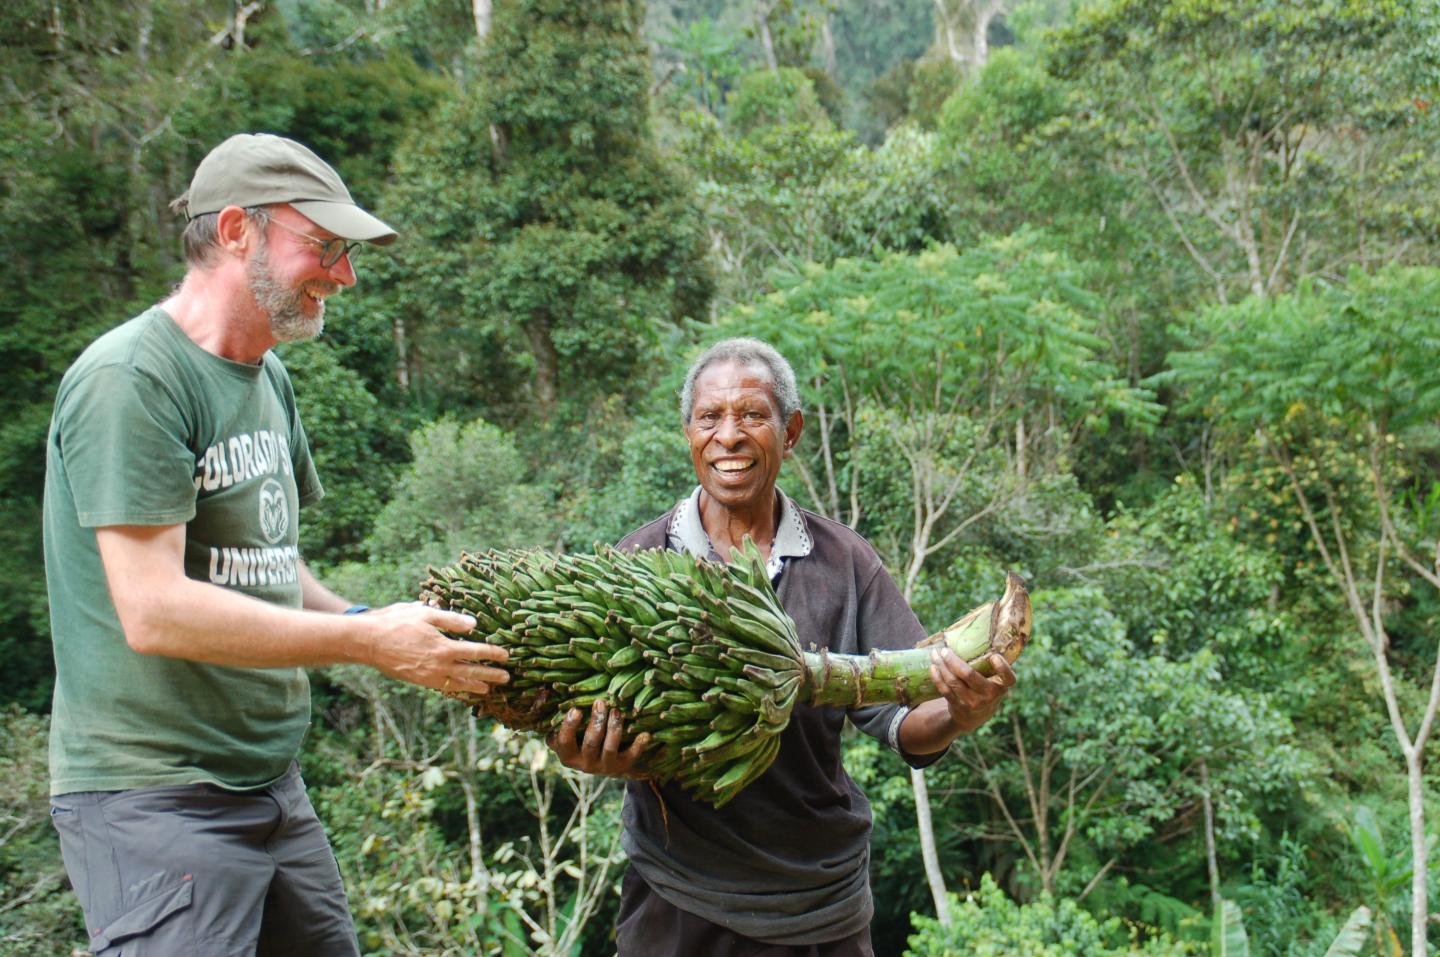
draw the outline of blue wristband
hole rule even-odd
[[[370,610],[369,606],[357,604],[351,606],[342,613],[346,615],[351,615],[364,613]]]

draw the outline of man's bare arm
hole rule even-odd
[[[942,697],[916,706],[905,718],[899,730],[900,749],[910,755],[934,754],[947,748],[956,737],[976,730],[992,717],[1017,680],[1014,673],[1002,655],[992,654],[989,659],[995,674],[986,677],[947,648],[935,648],[931,656],[931,678]]]
[[[297,569],[302,591],[302,607],[309,610],[336,613],[344,612],[351,604],[327,588],[315,578],[303,561],[297,561]]]
[[[505,671],[481,663],[506,661],[506,651],[489,644],[451,640],[440,632],[469,633],[476,624],[471,617],[414,603],[392,605],[363,615],[345,616],[325,612],[343,609],[344,603],[302,570],[302,590],[324,610],[292,609],[271,604],[231,590],[189,578],[184,573],[184,525],[163,526],[113,526],[96,529],[97,540],[111,595],[128,644],[138,652],[235,667],[266,668],[352,663],[370,666],[393,678],[436,689],[487,693],[491,685],[508,680]]]

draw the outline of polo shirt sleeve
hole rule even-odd
[[[184,415],[170,390],[154,377],[124,365],[105,365],[91,370],[69,388],[56,413],[57,442],[80,526],[91,528],[118,525],[167,525],[187,523],[195,514],[195,456],[185,440],[187,432]]]
[[[860,654],[867,654],[872,650],[902,650],[914,647],[928,636],[883,565],[878,566],[858,598],[856,628]],[[902,750],[899,743],[899,727],[911,709],[901,705],[875,705],[867,707],[849,709],[848,716],[858,729],[880,741],[898,754],[911,768],[922,769],[938,761],[948,750],[921,756],[910,755]]]

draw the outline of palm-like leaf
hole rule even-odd
[[[1242,912],[1237,904],[1227,899],[1222,899],[1214,915],[1212,925],[1212,957],[1249,957],[1248,937],[1245,931]]]
[[[1371,922],[1371,912],[1367,907],[1362,906],[1356,908],[1326,952],[1324,957],[1360,957],[1362,950],[1368,942],[1366,932]]]

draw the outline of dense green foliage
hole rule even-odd
[[[1139,947],[1136,942],[1137,928],[1127,927],[1118,916],[1099,920],[1070,900],[1057,900],[1047,894],[1028,904],[1017,904],[1007,897],[989,874],[983,875],[978,890],[953,911],[955,922],[947,929],[931,918],[916,918],[917,933],[911,938],[906,957],[925,957],[961,953],[984,957],[1066,957],[1083,953],[1089,957],[1120,957],[1143,954],[1152,957],[1181,957],[1202,952],[1160,936]]]
[[[401,243],[360,253],[358,286],[333,299],[322,340],[283,348],[328,496],[303,519],[305,558],[339,592],[372,603],[411,597],[425,567],[489,546],[574,550],[621,537],[693,487],[675,401],[688,358],[717,337],[748,333],[775,341],[800,374],[807,430],[780,483],[808,507],[856,527],[876,544],[925,625],[937,627],[998,592],[1006,568],[1031,579],[1036,636],[1003,712],[926,774],[953,923],[932,919],[905,767],[867,737],[847,739],[847,766],[873,804],[877,954],[1416,956],[1415,915],[1440,910],[1440,777],[1432,719],[1440,624],[1440,211],[1436,211],[1440,10],[1435,0],[1007,0],[988,26],[985,62],[952,59],[942,27],[973,22],[981,0],[495,0],[486,24],[461,0],[56,0],[0,4],[0,342],[7,385],[0,399],[0,769],[0,956],[67,951],[84,940],[45,814],[44,734],[51,666],[39,525],[45,430],[59,376],[88,341],[162,296],[184,273],[167,205],[209,145],[242,128],[291,134],[333,160],[359,199],[402,229]],[[538,740],[502,732],[449,703],[351,668],[317,672],[315,724],[301,761],[334,842],[367,954],[609,955],[620,871],[618,788],[563,770]]]
[[[564,3],[498,3],[492,31],[471,83],[454,88],[437,106],[428,122],[417,122],[395,162],[395,180],[381,208],[412,240],[389,259],[370,295],[406,326],[413,387],[427,402],[453,410],[490,409],[494,418],[542,423],[620,389],[653,355],[656,326],[703,315],[709,292],[699,217],[678,169],[649,144],[647,106],[648,65],[638,33],[638,2],[589,3],[581,16]]]

